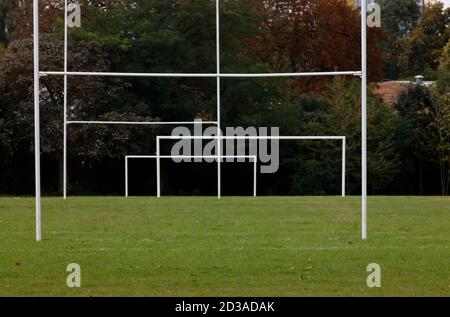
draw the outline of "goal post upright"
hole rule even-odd
[[[367,240],[367,0],[362,0],[361,3],[361,70],[362,74],[361,79],[362,79],[361,106],[361,147],[362,179],[361,189],[362,219],[362,240]]]
[[[216,77],[217,85],[217,108],[216,112],[217,128],[217,181],[217,194],[219,200],[221,197],[221,168],[222,142],[219,137],[221,134],[221,79],[220,75],[221,71],[220,62],[220,0],[216,0],[216,65],[217,79]]]
[[[39,0],[33,0],[33,40],[34,58],[33,56],[34,68],[34,134],[35,166],[35,195],[36,229],[36,241],[41,241],[42,237],[41,232],[41,181],[40,158],[40,94],[39,71]]]
[[[346,138],[345,135],[342,139],[342,171],[341,180],[342,182],[341,187],[342,191],[341,196],[344,197],[346,196]]]
[[[125,159],[125,197],[128,197],[129,196],[128,187],[128,156],[126,156]]]
[[[160,146],[159,142],[157,142],[156,147],[156,159],[157,177],[157,197],[160,198],[161,196],[161,191],[160,184],[161,180],[160,167]]]
[[[256,155],[253,162],[254,164],[254,171],[253,175],[254,181],[254,189],[253,196],[256,197],[257,197],[257,161],[258,163]]]
[[[64,76],[64,81],[63,104],[63,139],[63,198],[66,199],[67,197],[67,130],[68,120],[67,116],[68,92],[68,74],[67,76],[68,68],[68,16],[67,18],[68,10],[68,0],[64,0],[64,72],[66,73]]]

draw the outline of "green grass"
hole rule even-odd
[[[369,197],[369,241],[360,241],[360,203],[357,197],[342,198],[338,197],[225,197],[219,201],[212,197],[115,198],[107,197],[74,198],[64,201],[60,198],[48,198],[43,200],[43,242],[34,242],[34,200],[30,198],[0,198],[0,296],[38,295],[95,296],[317,296],[450,296],[450,199],[437,197]],[[77,289],[66,288],[66,265],[73,262],[80,264],[82,273],[82,287]],[[373,262],[380,264],[382,271],[382,288],[372,290],[366,286],[367,265]]]

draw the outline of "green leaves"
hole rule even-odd
[[[315,101],[308,96],[301,99],[301,115],[305,121],[301,123],[302,128],[300,133],[304,135],[342,135],[347,137],[347,189],[350,194],[359,194],[360,187],[361,151],[360,143],[361,127],[360,98],[361,87],[359,80],[345,80],[337,77],[329,86],[327,90],[320,99]],[[382,193],[388,191],[398,173],[399,161],[396,151],[399,141],[396,136],[400,132],[401,122],[397,119],[393,109],[381,104],[377,98],[369,91],[368,98],[368,142],[369,188],[372,193]],[[339,156],[341,146],[339,142],[329,142],[329,144],[317,143],[312,143],[297,152],[299,174],[294,177],[294,183],[295,193],[305,194],[305,190],[315,189],[317,194],[339,193],[339,165],[336,161]]]
[[[7,35],[5,19],[6,19],[6,12],[4,4],[4,0],[0,0],[0,45],[3,44],[7,44]]]
[[[395,40],[406,36],[417,24],[421,15],[421,10],[417,0],[381,0],[380,2],[382,13],[382,21],[383,27],[390,37]]]

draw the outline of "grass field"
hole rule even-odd
[[[0,199],[0,296],[39,295],[90,296],[316,296],[450,296],[450,199],[437,197],[369,197],[369,241],[360,241],[360,203],[358,197],[225,197],[220,201],[212,197],[115,198],[109,197],[72,198],[64,202],[61,198],[48,198],[43,200],[43,224],[44,240],[38,243],[34,241],[34,199],[5,197]],[[73,262],[80,264],[82,273],[82,288],[69,290],[66,285],[66,266]],[[367,265],[373,262],[380,264],[382,271],[382,288],[372,290],[366,286]]]

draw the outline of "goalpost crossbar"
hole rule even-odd
[[[180,125],[187,124],[192,125],[199,124],[212,125],[216,125],[218,121],[173,121],[165,122],[149,121],[151,122],[129,121],[67,121],[66,124],[68,125],[75,124],[98,125],[152,125],[156,126],[161,125]]]
[[[250,73],[246,74],[242,73],[137,73],[115,72],[78,72],[72,71],[68,72],[60,71],[43,71],[39,72],[39,76],[81,76],[114,77],[136,77],[171,78],[263,78],[286,77],[310,77],[333,76],[360,76],[363,74],[359,71],[344,71],[322,72],[310,72],[288,73]]]

